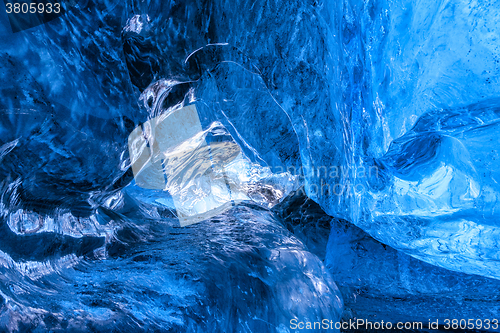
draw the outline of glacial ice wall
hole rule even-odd
[[[287,332],[291,318],[338,321],[343,307],[340,293],[323,263],[275,219],[269,209],[297,185],[295,177],[284,169],[289,165],[299,169],[298,143],[290,120],[273,97],[252,61],[235,47],[225,43],[213,43],[202,34],[199,25],[187,22],[210,19],[203,3],[170,4],[152,4],[145,13],[135,9],[133,4],[94,3],[90,1],[46,24],[12,34],[4,12],[1,22],[1,151],[1,236],[0,327],[8,331],[86,331],[91,330],[148,331],[152,330],[258,332],[264,331]],[[167,193],[140,188],[134,180],[127,140],[136,127],[188,103],[197,106],[202,127],[210,140],[234,140],[244,155],[243,162],[226,170],[237,174],[232,179],[245,188],[253,203],[241,204],[191,227],[181,228]],[[261,121],[267,112],[276,114],[272,123]],[[140,26],[152,18],[154,22]]]
[[[352,113],[350,128],[353,134],[353,149],[356,167],[366,169],[375,166],[378,173],[360,177],[353,178],[363,193],[351,197],[349,219],[379,240],[424,261],[453,270],[498,278],[498,236],[499,175],[498,124],[499,116],[498,91],[499,51],[497,37],[499,32],[497,2],[425,1],[416,3],[403,1],[391,2],[379,1],[362,4],[355,2],[345,3],[342,34],[346,74],[351,83],[345,105]],[[335,201],[325,195],[320,201],[331,214],[336,210]]]
[[[302,176],[307,194],[333,216],[344,218],[359,226],[381,241],[420,259],[449,269],[498,278],[498,230],[494,222],[498,217],[498,107],[496,79],[498,49],[496,41],[498,26],[496,3],[434,2],[399,2],[369,1],[291,3],[238,1],[214,3],[202,31],[208,44],[227,43],[213,47],[210,58],[224,60],[210,75],[227,92],[227,82],[238,83],[243,75],[225,72],[226,63],[239,63],[259,79],[278,104],[273,111],[237,112],[240,122],[234,122],[235,112],[224,112],[221,120],[230,122],[246,142],[251,142],[266,164],[278,169],[284,168]],[[277,143],[268,128],[285,128],[288,120],[289,131],[284,137],[296,135],[297,141],[284,140],[289,145]],[[155,73],[172,71],[172,62],[164,60]],[[268,155],[269,150],[280,153],[280,159]],[[168,49],[168,41],[162,41],[161,51]],[[183,13],[189,22],[191,11]],[[163,39],[152,33],[152,40]],[[265,137],[264,145],[255,143]],[[225,110],[226,101],[218,104]],[[268,37],[271,26],[274,37]],[[239,8],[235,17],[233,7]]]
[[[494,84],[499,66],[497,41],[498,17],[496,3],[375,1],[318,2],[294,4],[243,1],[237,3],[241,11],[237,20],[225,19],[215,24],[218,40],[234,45],[255,62],[265,83],[289,119],[298,139],[302,174],[307,194],[333,216],[344,218],[364,229],[377,239],[422,260],[453,270],[498,278],[498,198],[500,189],[498,185],[498,87]],[[231,17],[230,4],[224,3],[214,9],[218,17]],[[264,27],[272,27],[277,37],[270,39]],[[260,138],[261,132],[257,131],[246,136]],[[275,120],[272,112],[266,120],[266,124]],[[290,171],[296,166],[286,164]]]
[[[489,278],[499,279],[498,254],[499,169],[498,3],[485,1],[288,1],[129,1],[120,3],[86,1],[49,23],[12,34],[5,13],[1,13],[0,96],[0,161],[2,281],[1,287],[1,324],[14,329],[80,329],[113,325],[117,330],[166,327],[188,330],[283,331],[291,317],[340,319],[342,302],[332,277],[318,258],[325,258],[349,304],[356,274],[369,273],[369,268],[346,269],[359,255],[349,248],[360,236],[374,251],[364,263],[368,267],[396,267],[395,261],[418,266],[404,277],[425,285],[430,279],[417,280],[419,273],[449,276],[434,286],[439,293],[455,280],[460,288],[467,289],[475,282],[464,273],[484,276],[483,284],[495,287]],[[127,141],[133,130],[151,119],[194,103],[204,132],[216,123],[241,149],[255,196],[248,202],[186,229],[178,229],[167,194],[144,189],[135,184]],[[285,226],[303,240],[298,240],[280,225],[287,212],[279,211],[277,220],[268,210],[301,184],[306,194],[332,217],[345,219],[365,231],[352,228],[355,241],[336,242],[338,231],[332,230],[328,249],[323,248],[329,229],[323,225],[312,231],[298,223]],[[401,280],[397,288],[388,291],[393,298],[415,296]],[[439,270],[393,250],[388,256],[380,255],[381,243],[443,269]],[[335,254],[344,248],[347,254],[344,263]],[[483,295],[479,292],[471,302],[476,306]],[[421,289],[417,294],[431,296],[433,291]],[[375,281],[371,293],[383,288]],[[386,266],[371,265],[381,259]],[[374,310],[364,303],[365,313]],[[148,276],[143,270],[155,268]]]

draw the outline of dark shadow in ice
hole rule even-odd
[[[28,235],[18,235],[11,230],[5,221],[0,222],[0,250],[11,256],[14,261],[44,261],[51,258],[58,257],[62,257],[69,254],[74,254],[77,256],[84,256],[92,254],[93,251],[104,245],[105,237],[100,237],[86,236],[79,238],[69,236],[51,232],[44,232]]]

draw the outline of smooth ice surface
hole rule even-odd
[[[323,196],[318,200],[329,213],[343,210],[346,217],[379,240],[424,261],[454,270],[496,278],[500,277],[498,250],[500,188],[499,124],[500,117],[499,88],[495,81],[500,70],[498,36],[500,31],[497,2],[422,1],[372,2],[364,3],[353,1],[344,4],[342,43],[344,50],[344,74],[349,83],[343,93],[350,94],[345,105],[347,111],[352,113],[350,126],[346,128],[352,135],[352,180],[360,192],[348,197],[347,204],[330,195]],[[368,169],[372,167],[379,173],[360,177],[356,175],[360,168]]]

